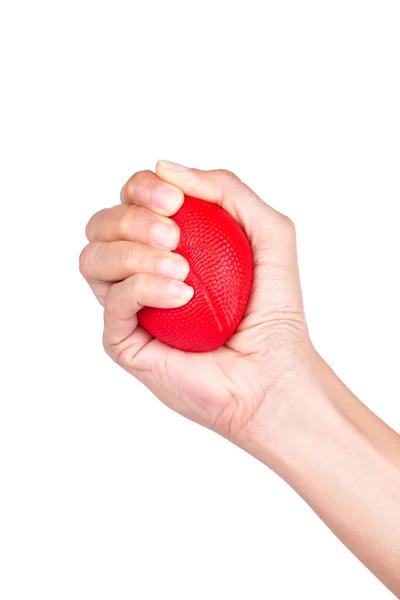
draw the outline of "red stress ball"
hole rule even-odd
[[[194,288],[194,295],[186,305],[176,308],[165,309],[145,307],[138,312],[139,323],[151,334],[162,342],[179,349],[194,352],[201,352],[213,350],[224,344],[237,328],[242,318],[248,302],[252,281],[252,252],[246,235],[234,219],[222,208],[212,203],[186,195],[183,205],[172,218],[180,228],[180,240],[176,252],[186,258],[191,268],[185,282]]]

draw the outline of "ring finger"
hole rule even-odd
[[[120,241],[113,242],[91,242],[83,250],[80,257],[80,270],[101,304],[111,284],[125,279],[137,273],[148,273],[162,276],[178,280],[185,280],[189,271],[189,265],[186,259],[178,254],[132,242]]]

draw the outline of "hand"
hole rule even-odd
[[[289,219],[266,204],[234,174],[225,170],[202,171],[160,161],[156,164],[156,173],[145,171],[134,174],[123,187],[121,193],[122,204],[96,213],[89,221],[86,231],[89,242],[80,255],[80,269],[104,309],[104,346],[107,353],[121,366],[141,381],[170,408],[226,437],[244,448],[249,430],[260,420],[264,427],[278,409],[286,390],[312,349],[305,322],[297,262],[294,226]],[[254,266],[253,285],[248,306],[239,328],[223,347],[208,353],[189,353],[172,348],[155,339],[138,325],[137,312],[144,305],[168,308],[183,305],[191,298],[192,290],[182,282],[188,273],[189,266],[184,258],[171,251],[177,247],[180,229],[169,217],[177,211],[183,202],[183,193],[219,204],[236,219],[247,235],[252,247]]]
[[[155,173],[148,171],[135,173],[121,191],[122,205],[100,211],[87,224],[88,244],[81,254],[80,269],[104,308],[104,346],[109,355],[120,365],[147,385],[165,404],[189,418],[220,433],[275,470],[317,513],[350,550],[396,594],[400,594],[399,562],[400,558],[400,437],[372,413],[352,394],[316,352],[310,341],[305,321],[298,273],[294,227],[290,220],[267,205],[236,176],[225,170],[202,171],[158,161]],[[179,228],[169,217],[180,208],[184,193],[217,203],[230,213],[244,229],[251,243],[254,264],[253,283],[249,304],[237,331],[220,349],[206,353],[188,353],[171,348],[154,339],[138,325],[137,312],[144,305],[170,307],[182,305],[190,299],[192,291],[183,283],[189,267],[184,259],[171,251],[178,245]]]

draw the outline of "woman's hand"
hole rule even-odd
[[[225,170],[204,171],[159,161],[154,172],[144,171],[134,174],[121,190],[122,204],[96,213],[90,220],[86,230],[89,243],[80,255],[80,269],[104,309],[104,347],[108,354],[121,366],[141,381],[168,406],[185,416],[216,431],[239,445],[245,446],[247,433],[260,420],[271,420],[285,396],[286,386],[291,384],[311,348],[304,317],[296,254],[295,229],[290,220],[267,205],[235,175]],[[206,353],[189,353],[172,348],[151,337],[138,323],[137,313],[143,305],[168,308],[185,304],[192,297],[192,289],[182,283],[190,267],[184,258],[172,252],[178,245],[179,228],[169,217],[178,211],[185,193],[218,204],[231,214],[245,231],[251,244],[254,263],[253,285],[247,310],[237,331],[222,348]]]
[[[155,174],[149,171],[135,173],[122,189],[122,205],[99,212],[88,222],[87,233],[90,242],[81,255],[81,270],[105,310],[104,346],[109,355],[119,364],[144,383],[166,404],[187,417],[220,433],[272,468],[300,494],[350,550],[400,598],[400,437],[372,413],[351,393],[316,352],[310,342],[305,321],[298,273],[294,227],[290,220],[267,205],[235,175],[225,170],[202,171],[158,161]],[[193,354],[173,349],[154,339],[138,325],[137,312],[144,305],[163,307],[179,306],[188,301],[192,292],[182,281],[186,277],[188,266],[184,259],[171,252],[177,246],[179,232],[175,223],[167,218],[179,210],[184,193],[217,203],[230,213],[244,229],[251,243],[254,262],[254,279],[249,304],[239,328],[223,347],[209,353]]]

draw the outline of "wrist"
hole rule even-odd
[[[297,468],[301,468],[300,462],[307,459],[307,454],[313,441],[328,435],[335,422],[343,420],[343,416],[335,402],[335,397],[343,394],[344,390],[351,395],[351,393],[310,344],[304,353],[301,360],[292,371],[290,377],[285,377],[283,383],[268,393],[256,417],[248,426],[240,444],[242,448],[286,479],[288,474]]]
[[[301,476],[325,452],[328,460],[330,451],[335,452],[340,448],[346,447],[356,453],[361,451],[361,447],[372,454],[384,456],[388,464],[400,469],[400,436],[367,408],[347,387],[311,345],[296,369],[281,390],[276,391],[274,398],[270,396],[266,398],[256,420],[250,425],[242,442],[241,447],[272,469],[290,483],[297,475]]]

